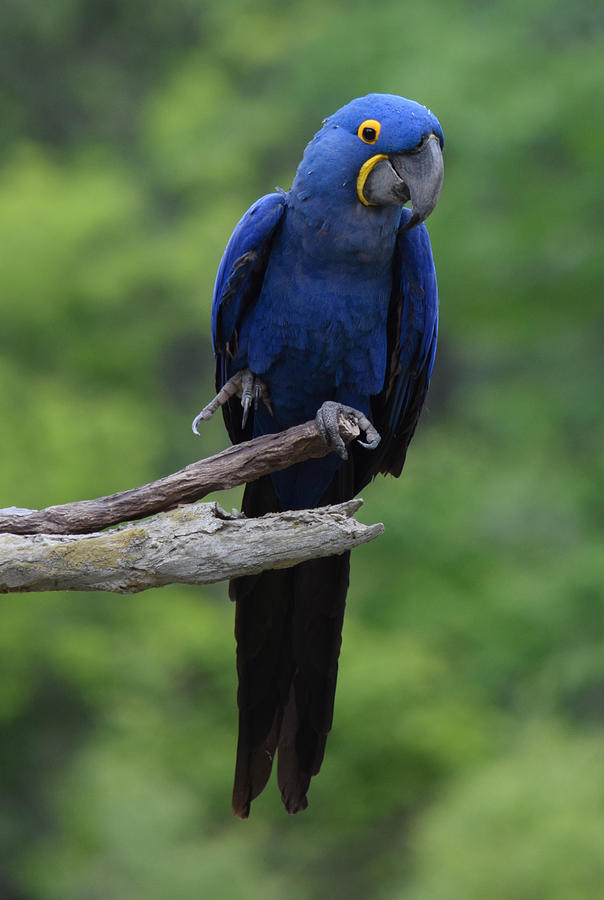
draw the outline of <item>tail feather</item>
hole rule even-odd
[[[278,782],[281,792],[282,801],[288,813],[293,814],[305,810],[308,805],[307,794],[312,774],[301,765],[296,746],[296,742],[300,727],[294,684],[292,683],[290,689],[290,694],[284,712],[279,742],[278,763]]]
[[[291,631],[289,603],[291,574],[289,570],[274,570],[231,580],[229,591],[232,600],[236,601],[235,632],[237,650],[239,733],[232,803],[234,813],[243,819],[248,816],[251,802],[263,789],[269,778],[281,728],[282,713],[291,680],[290,664],[291,651],[284,643]],[[269,477],[247,485],[242,506],[247,516],[256,516],[279,510],[279,505]]]
[[[306,795],[312,776],[319,772],[323,758],[328,734],[332,724],[342,627],[348,583],[349,552],[339,556],[310,561],[297,567],[294,588],[292,627],[293,635],[293,652],[295,669],[279,737],[278,780],[284,804],[289,812],[297,812],[307,807]]]
[[[249,804],[262,791],[269,777],[281,727],[281,717],[291,678],[291,650],[284,645],[291,630],[288,626],[289,612],[290,572],[264,572],[250,590],[244,591],[244,578],[232,590],[237,601],[235,629],[237,649],[239,733],[233,803],[234,812],[244,819],[249,813]]]
[[[280,728],[280,723],[276,715],[273,724],[265,738],[259,743],[254,745],[249,737],[240,729],[238,743],[232,803],[234,813],[240,818],[244,819],[249,816],[251,802],[261,793],[269,779]]]
[[[239,732],[232,810],[242,818],[248,817],[251,802],[263,789],[269,778],[275,753],[278,748],[278,782],[287,812],[294,813],[307,808],[306,796],[311,778],[319,772],[332,722],[342,627],[349,572],[349,552],[338,556],[309,561],[287,570],[273,570],[233,580],[230,586],[231,598],[236,601],[235,633],[237,641]],[[281,508],[269,476],[246,486],[243,509],[247,516],[258,516]],[[348,466],[343,466],[321,501],[321,506],[352,497],[352,477]]]

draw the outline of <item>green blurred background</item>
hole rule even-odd
[[[231,818],[230,798],[236,731],[233,619],[225,585],[202,589],[167,588],[132,597],[97,594],[10,595],[0,599],[0,897],[4,900],[159,900],[166,898],[401,898],[405,900],[594,900],[604,895],[604,427],[602,421],[604,158],[604,7],[600,0],[364,2],[202,0],[6,0],[0,7],[0,419],[2,430],[0,505],[40,506],[117,491],[153,479],[228,444],[219,417],[195,440],[188,424],[213,391],[209,315],[214,272],[234,223],[256,197],[291,180],[305,144],[327,114],[363,92],[387,91],[418,99],[438,113],[447,136],[445,188],[429,224],[441,288],[441,343],[429,403],[400,482],[381,480],[365,490],[364,520],[385,522],[385,536],[355,552],[333,730],[322,772],[311,788],[309,812],[287,818],[271,782],[246,824]],[[241,502],[236,492],[219,498],[226,507]]]

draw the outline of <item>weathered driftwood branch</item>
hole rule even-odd
[[[313,457],[325,456],[329,451],[313,421],[277,434],[264,436],[228,449],[149,484],[102,498],[74,502],[41,510],[0,510],[0,593],[53,590],[106,590],[125,594],[171,583],[204,584],[273,568],[289,567],[307,559],[341,553],[380,535],[383,525],[364,526],[352,517],[362,500],[319,509],[280,513],[253,519],[228,514],[216,504],[192,504],[212,491],[230,488]],[[358,436],[359,429],[352,419],[340,418],[340,434],[346,443]],[[100,532],[102,528],[152,515],[150,519]]]
[[[194,463],[175,473],[139,487],[96,499],[85,500],[54,506],[41,510],[0,510],[0,533],[24,534],[85,534],[127,521],[139,519],[184,503],[196,501],[214,491],[227,489],[240,485],[307,459],[325,456],[329,451],[314,422],[314,420],[279,433],[262,436],[229,448],[211,457]],[[359,436],[359,429],[353,420],[341,416],[340,421],[340,434],[346,443]]]
[[[216,504],[189,504],[157,515],[146,521],[122,526],[106,532],[75,536],[53,536],[42,534],[34,536],[0,535],[0,593],[54,590],[101,590],[129,593],[173,583],[203,584],[271,568],[288,567],[307,559],[336,554],[373,539],[383,532],[382,524],[365,526],[352,517],[363,501],[355,500],[335,506],[269,515],[254,520],[228,514]]]

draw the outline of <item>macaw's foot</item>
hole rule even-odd
[[[201,422],[209,420],[218,409],[227,403],[230,398],[236,395],[241,398],[241,403],[243,408],[242,427],[245,427],[252,401],[254,405],[254,409],[258,409],[259,401],[263,401],[271,415],[273,414],[268,389],[265,383],[248,368],[233,375],[224,385],[215,397],[200,412],[192,422],[192,430],[194,434],[199,435],[198,426]]]
[[[338,416],[342,415],[353,420],[360,430],[366,434],[367,442],[359,441],[360,446],[369,449],[375,449],[380,442],[381,436],[363,413],[351,407],[332,401],[325,401],[317,412],[315,419],[318,430],[326,444],[344,460],[348,459],[348,452],[339,431]]]

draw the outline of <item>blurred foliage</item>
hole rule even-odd
[[[226,445],[219,420],[194,440],[188,423],[213,389],[208,314],[214,273],[233,224],[257,195],[290,183],[304,145],[326,115],[354,96],[380,89],[420,99],[437,112],[447,135],[445,189],[430,224],[441,289],[442,335],[430,402],[400,482],[380,480],[367,490],[363,517],[387,524],[383,538],[355,552],[334,727],[307,814],[286,818],[273,783],[255,804],[249,823],[233,821],[229,807],[236,727],[232,616],[224,585],[204,590],[168,588],[134,597],[59,594],[6,596],[0,600],[0,896],[5,900],[130,900],[173,897],[406,898],[410,900],[590,900],[601,897],[604,806],[604,432],[601,391],[604,344],[601,163],[603,156],[604,8],[599,0],[384,3],[163,0],[6,2],[0,8],[0,303],[0,417],[3,427],[0,505],[40,506],[109,492],[150,480]],[[218,498],[226,506],[240,502],[234,492]]]

